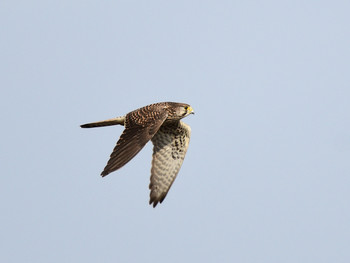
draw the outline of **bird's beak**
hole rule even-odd
[[[189,107],[187,110],[189,114],[195,114],[195,113],[192,107]]]

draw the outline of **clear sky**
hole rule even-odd
[[[5,0],[0,2],[1,171],[0,194],[0,262],[237,262],[241,263],[350,262],[350,117],[350,1],[198,1],[15,1]],[[192,105],[197,113],[183,120],[193,128],[190,146],[182,168],[166,199],[154,209],[148,205],[152,144],[148,145],[126,166],[102,179],[99,175],[123,129],[119,126],[96,129],[80,129],[80,124],[119,116],[139,107],[162,101],[186,102]]]

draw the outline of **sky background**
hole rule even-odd
[[[12,1],[0,1],[0,101],[1,130],[0,235],[0,262],[241,262],[287,262],[350,262],[350,117],[350,1],[231,1]],[[99,175],[123,129],[119,126],[96,129],[80,129],[79,124],[120,116],[142,106],[161,101],[188,102],[197,112],[183,120],[193,128],[190,146],[180,173],[163,203],[154,208],[148,205],[152,146],[151,142],[126,166],[102,179]]]

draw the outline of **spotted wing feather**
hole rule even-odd
[[[180,169],[186,154],[189,143],[191,130],[189,126],[180,121],[166,123],[165,122],[151,140],[154,145],[151,172],[151,180],[149,187],[151,191],[150,194],[150,204],[153,203],[153,207],[162,202],[166,196]]]
[[[134,157],[156,133],[159,129],[167,117],[167,112],[162,108],[157,110],[153,108],[145,107],[127,114],[125,117],[125,128],[116,145],[114,149],[106,166],[101,174],[103,177],[114,171],[122,167]]]

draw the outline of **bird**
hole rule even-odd
[[[90,128],[117,125],[123,125],[125,128],[116,144],[104,169],[100,175],[104,177],[122,167],[126,164],[151,140],[153,144],[153,150],[151,168],[150,185],[149,183],[150,195],[149,204],[156,208],[158,203],[162,203],[174,181],[181,167],[189,145],[191,130],[190,126],[181,121],[182,118],[194,113],[193,109],[189,104],[174,102],[158,102],[142,107],[130,112],[123,116],[96,122],[79,125],[83,128]]]

